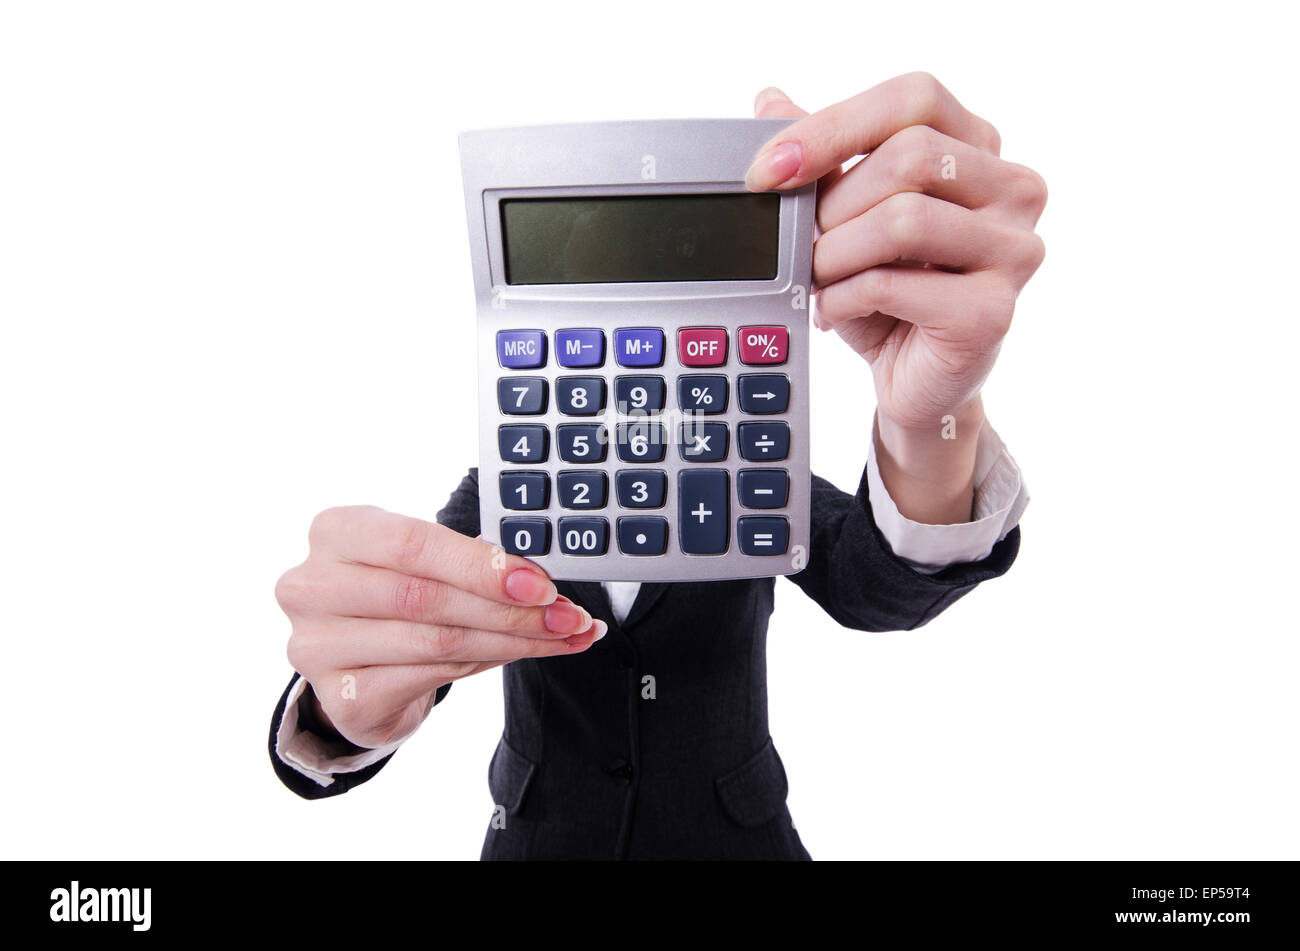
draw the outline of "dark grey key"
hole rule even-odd
[[[546,472],[506,471],[499,474],[499,484],[501,503],[504,508],[519,510],[534,510],[547,508],[549,501],[549,478]]]
[[[560,551],[565,554],[583,556],[597,556],[605,554],[608,547],[609,533],[609,526],[606,519],[597,517],[571,517],[559,519],[557,528]]]
[[[660,423],[643,420],[632,423],[621,423],[616,426],[616,449],[618,457],[621,461],[632,463],[652,463],[662,461],[666,452],[664,427]]]
[[[499,409],[502,414],[511,415],[538,415],[545,412],[547,401],[547,382],[543,377],[503,377],[499,379],[497,388]]]
[[[665,554],[667,546],[668,523],[666,519],[661,517],[622,517],[617,520],[617,531],[619,550],[626,554],[641,556]]]
[[[550,547],[550,523],[546,518],[530,517],[510,517],[501,519],[501,545],[509,553],[528,556],[537,556],[547,554]]]
[[[788,409],[790,390],[789,378],[782,374],[750,374],[740,376],[738,380],[739,406],[744,413],[761,414],[784,413]]]
[[[789,489],[789,476],[785,469],[763,468],[761,469],[744,469],[739,472],[737,478],[737,492],[740,503],[744,507],[758,509],[780,508],[787,504]]]
[[[502,461],[533,464],[545,461],[548,447],[548,431],[544,425],[504,425],[499,427],[498,433],[499,453]]]
[[[678,443],[681,459],[690,462],[717,462],[727,458],[729,433],[725,423],[690,420],[681,424],[679,428]]]
[[[607,437],[603,426],[596,424],[569,424],[556,427],[557,454],[562,461],[581,464],[603,462],[606,456]]]
[[[599,470],[573,470],[560,472],[557,477],[557,493],[560,506],[571,509],[596,509],[604,507],[607,501],[607,478],[604,472]]]
[[[561,414],[579,416],[592,416],[600,414],[604,410],[606,390],[605,380],[601,377],[561,377],[555,381],[555,394],[557,409]]]
[[[680,546],[683,552],[690,554],[720,554],[726,552],[729,532],[728,493],[728,476],[726,470],[708,469],[687,469],[679,472],[678,507]]]
[[[738,444],[741,458],[751,461],[772,461],[783,460],[789,455],[790,431],[787,423],[778,421],[741,423],[738,427]]]
[[[614,408],[619,414],[630,415],[645,413],[658,413],[664,409],[666,388],[665,380],[659,376],[620,376],[615,379],[615,397]]]
[[[738,540],[741,551],[747,555],[764,556],[785,554],[788,548],[789,524],[786,518],[778,516],[746,516],[738,519]]]
[[[615,477],[618,505],[627,508],[659,508],[664,505],[666,493],[666,473],[661,470],[647,470],[625,469],[617,472]]]
[[[728,384],[727,377],[718,375],[687,375],[678,378],[678,405],[681,411],[708,415],[724,413],[727,409],[728,397]]]

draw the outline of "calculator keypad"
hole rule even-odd
[[[554,387],[554,409],[547,421],[506,423],[498,427],[500,504],[509,513],[551,510],[552,517],[508,514],[500,521],[502,547],[517,554],[598,557],[614,549],[624,555],[651,558],[679,551],[689,555],[721,555],[731,550],[757,557],[786,554],[790,546],[790,520],[779,512],[791,503],[791,476],[781,464],[790,456],[790,423],[777,417],[791,409],[791,378],[784,372],[725,372],[729,360],[743,367],[782,366],[789,358],[789,331],[781,325],[753,324],[731,331],[723,327],[684,327],[672,333],[679,373],[636,373],[664,366],[669,335],[662,327],[642,326],[615,328],[609,341],[603,329],[577,327],[545,332],[523,329],[497,332],[497,362],[511,372],[546,366],[552,347],[555,366],[588,372],[547,377],[508,372],[497,379],[498,408],[504,417],[548,415],[549,387]],[[520,468],[547,462],[553,438],[557,460],[574,468],[549,472]],[[673,487],[664,465],[669,439],[677,449]],[[672,501],[676,503],[675,520],[656,513]],[[601,421],[548,421],[599,416]],[[614,465],[606,469],[612,440]]]

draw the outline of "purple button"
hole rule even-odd
[[[615,330],[615,353],[618,364],[627,367],[658,367],[663,361],[664,332],[658,328],[620,328]]]
[[[601,329],[567,329],[556,331],[555,336],[556,358],[559,365],[569,368],[590,367],[602,366],[604,359],[604,335]]]
[[[546,338],[544,332],[539,330],[507,330],[498,332],[496,338],[499,363],[504,368],[513,369],[534,368],[543,366],[546,361]]]

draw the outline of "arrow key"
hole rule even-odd
[[[789,378],[782,374],[749,374],[740,376],[738,382],[739,402],[743,412],[751,414],[771,414],[787,412],[790,393]]]

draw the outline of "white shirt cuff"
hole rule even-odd
[[[954,564],[975,562],[987,557],[995,544],[1005,538],[1018,523],[1029,501],[1029,496],[1020,470],[998,435],[986,420],[977,436],[973,521],[947,525],[932,525],[912,521],[901,514],[881,479],[877,458],[878,431],[874,423],[867,464],[868,489],[874,520],[894,554],[920,573],[932,574]]]
[[[336,745],[299,728],[298,705],[308,685],[300,675],[293,684],[286,701],[285,709],[276,738],[276,754],[284,763],[322,786],[333,784],[333,775],[361,770],[385,758],[397,749],[403,741],[349,755],[339,755]]]

